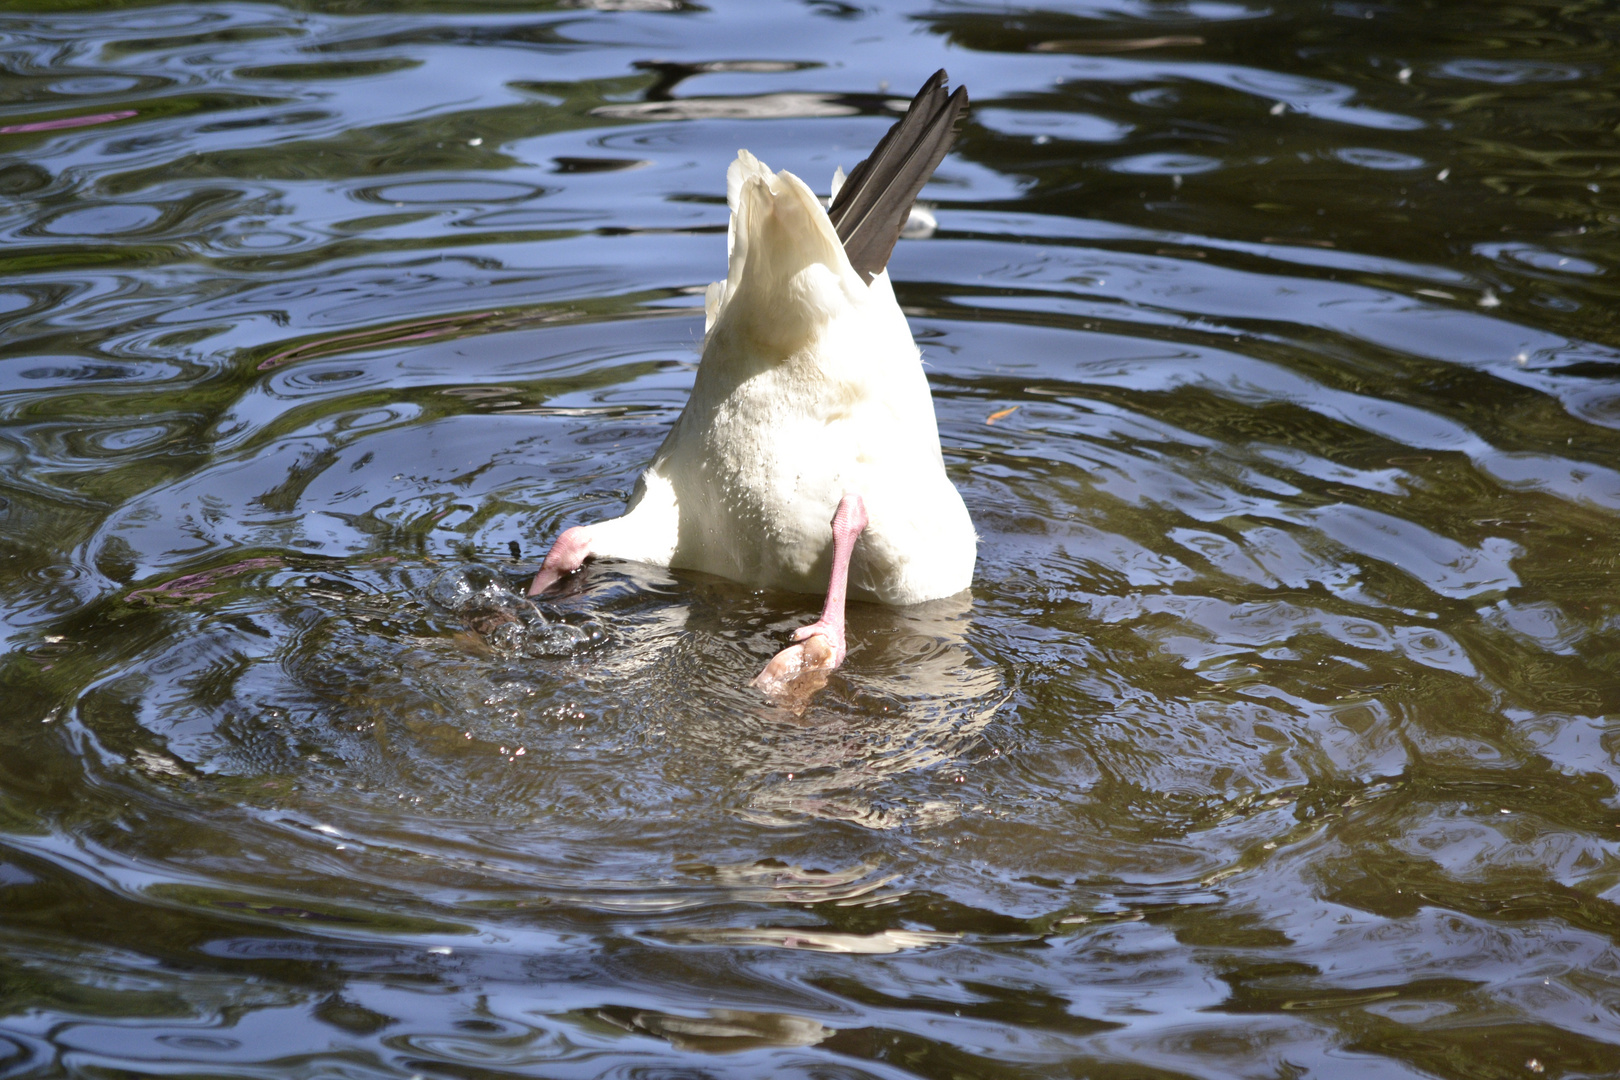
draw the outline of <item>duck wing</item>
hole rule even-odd
[[[964,86],[947,95],[945,69],[940,69],[920,89],[903,118],[890,128],[871,153],[850,172],[827,211],[851,263],[867,284],[886,264],[915,199],[949,149],[954,137],[954,124],[969,100]]]

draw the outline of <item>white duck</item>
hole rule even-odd
[[[539,594],[596,556],[704,571],[749,585],[827,594],[823,615],[771,661],[754,683],[775,696],[805,673],[836,668],[846,653],[844,606],[847,593],[895,606],[955,595],[970,586],[977,540],[962,499],[945,474],[930,394],[916,348],[884,267],[918,192],[949,148],[954,122],[967,103],[965,88],[947,96],[943,69],[924,84],[905,116],[835,191],[828,211],[800,179],[785,170],[774,174],[745,149],[728,169],[729,275],[707,288],[705,345],[690,399],[618,518],[566,530],[553,545],[528,592]]]

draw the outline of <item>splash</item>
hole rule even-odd
[[[468,564],[444,570],[427,587],[426,596],[433,604],[461,618],[489,647],[499,652],[536,658],[569,656],[606,642],[607,631],[600,621],[590,616],[564,616],[554,612],[549,617],[537,604],[510,588],[497,571],[479,564]]]

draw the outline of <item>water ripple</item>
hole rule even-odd
[[[156,4],[88,13],[43,0],[8,14],[0,108],[0,682],[1,1073],[143,1070],[199,1074],[916,1075],[1610,1075],[1619,1071],[1616,840],[1620,358],[1614,327],[1613,34],[1597,9],[1335,4],[1308,12],[1242,3],[791,5],[625,0],[510,6]],[[724,267],[724,168],[740,145],[822,187],[865,155],[917,82],[943,64],[976,103],[925,195],[937,227],[897,246],[889,269],[924,354],[947,461],[982,538],[972,593],[907,612],[854,606],[849,663],[799,712],[762,701],[746,682],[820,602],[632,564],[599,563],[538,607],[518,596],[559,529],[616,513],[686,399],[702,337],[701,291]],[[479,604],[445,603],[444,581],[473,581]]]

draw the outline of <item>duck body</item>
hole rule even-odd
[[[805,592],[825,591],[833,552],[831,521],[843,495],[856,492],[864,501],[869,521],[851,558],[848,586],[857,597],[899,606],[952,595],[969,587],[977,541],[963,501],[945,473],[931,397],[916,348],[885,271],[865,282],[851,264],[821,203],[800,179],[786,171],[773,174],[744,150],[727,173],[732,214],[728,278],[709,287],[704,349],[689,402],[642,478],[623,517],[591,526],[591,553],[702,571],[751,585]]]
[[[593,557],[617,558],[701,571],[760,587],[826,593],[823,614],[769,663],[753,684],[777,699],[814,691],[846,654],[844,609],[847,594],[898,606],[945,598],[969,588],[976,555],[976,536],[962,500],[945,473],[931,397],[917,350],[884,268],[917,194],[949,148],[967,93],[946,94],[943,69],[926,81],[904,116],[845,180],[835,174],[833,200],[825,210],[808,185],[787,171],[773,173],[744,149],[728,169],[728,273],[707,289],[704,349],[688,403],[636,487],[623,516],[568,529],[557,538],[530,587],[531,596],[545,591]]]

